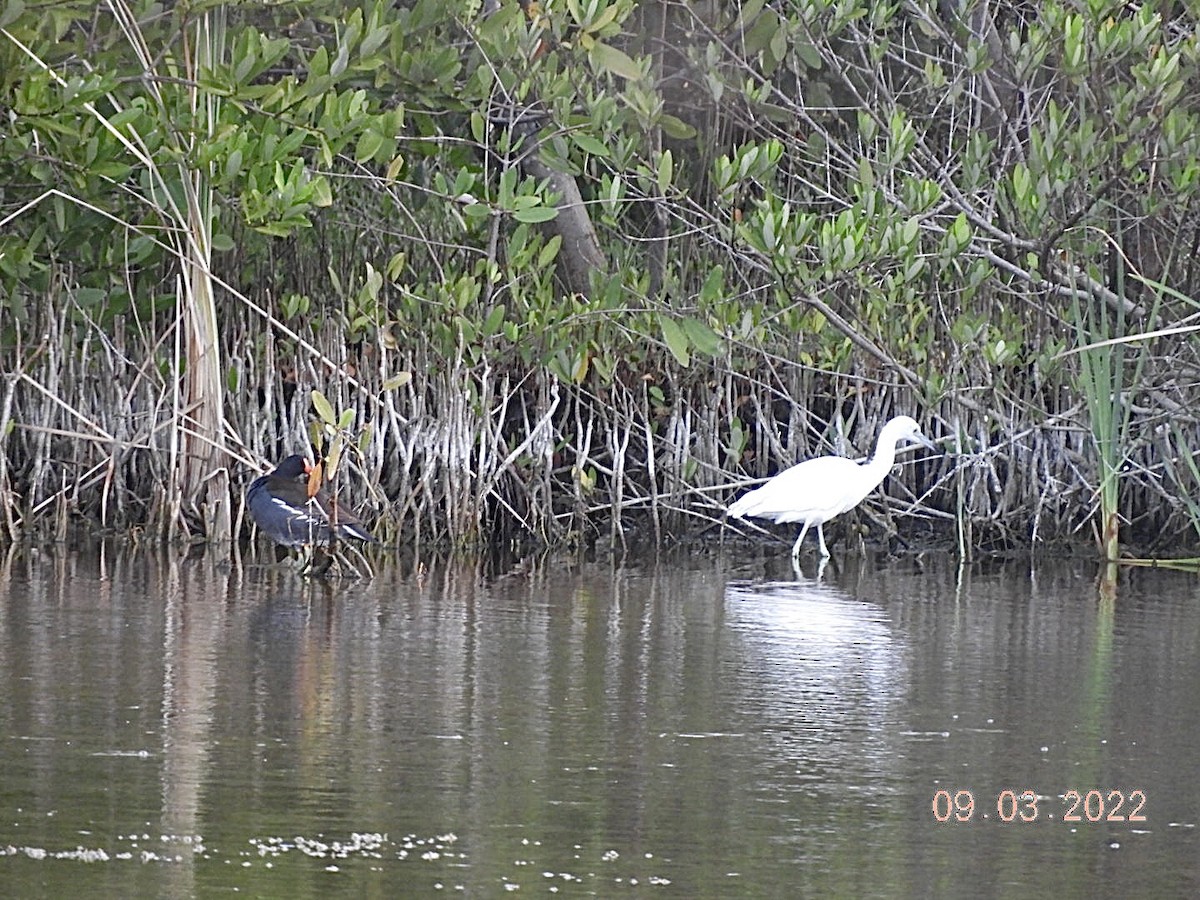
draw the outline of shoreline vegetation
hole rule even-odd
[[[1070,545],[1190,557],[1200,534],[1200,282],[1200,21],[1183,7],[1069,2],[1012,5],[804,1],[779,10],[758,0],[741,3],[296,2],[196,8],[119,1],[6,4],[0,18],[0,540],[130,528],[156,539],[221,541],[248,535],[244,488],[284,455],[309,449],[314,421],[342,453],[336,484],[385,544],[585,546],[686,540],[723,526],[723,507],[761,479],[813,455],[864,456],[890,416],[911,414],[944,453],[910,452],[859,513],[874,535],[928,533],[971,553]]]

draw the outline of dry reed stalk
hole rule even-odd
[[[630,442],[636,426],[631,410],[631,405],[628,393],[621,392],[622,403],[619,412],[614,409],[617,419],[607,431],[608,437],[608,451],[612,461],[610,472],[611,481],[610,496],[610,544],[616,548],[618,540],[623,551],[627,549],[626,534],[623,521],[623,514],[628,487],[626,482],[627,460]]]

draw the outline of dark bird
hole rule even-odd
[[[309,478],[314,468],[300,455],[292,455],[283,460],[274,471],[256,478],[248,488],[246,496],[250,513],[260,529],[278,543],[289,547],[308,546],[328,546],[333,539],[352,538],[376,544],[376,539],[365,530],[359,517],[350,507],[329,494],[318,478]]]

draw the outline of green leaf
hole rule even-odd
[[[659,125],[668,136],[676,140],[689,140],[695,137],[697,133],[695,128],[670,114],[662,114],[659,118]]]
[[[556,257],[561,246],[562,240],[562,236],[558,234],[554,234],[547,242],[538,255],[537,266],[538,269],[544,269],[552,263]]]
[[[966,246],[969,242],[971,237],[971,229],[964,212],[959,214],[952,224],[950,230],[950,238],[952,246],[955,250],[959,250]]]
[[[589,367],[589,357],[586,352],[582,352],[575,358],[571,373],[572,380],[577,384],[582,384],[586,377]]]
[[[615,20],[618,13],[622,11],[621,4],[614,2],[599,12],[592,21],[586,24],[585,30],[591,32],[596,33],[600,32]]]
[[[322,176],[317,178],[311,183],[312,193],[312,201],[314,205],[320,208],[326,208],[332,205],[333,201],[329,182],[327,178]]]
[[[671,151],[668,149],[663,151],[659,161],[657,176],[657,185],[660,193],[665,194],[672,182],[673,174],[673,160]]]
[[[692,346],[698,351],[709,356],[716,355],[721,349],[721,338],[705,322],[693,317],[686,317],[681,320],[682,329]]]
[[[786,29],[781,27],[777,29],[771,38],[769,45],[770,52],[776,64],[782,62],[786,57],[788,42],[788,34]]]
[[[320,390],[313,389],[311,393],[313,406],[321,420],[325,423],[332,426],[336,424],[337,419],[332,406]]]
[[[1014,166],[1011,175],[1011,179],[1014,195],[1018,202],[1025,203],[1032,191],[1032,176],[1030,170],[1023,163],[1017,162]]]
[[[411,382],[413,377],[411,371],[402,371],[384,381],[383,386],[383,391],[393,391],[405,386]]]
[[[21,16],[25,9],[25,4],[20,0],[7,0],[3,10],[0,14],[0,27],[7,27],[17,20]]]
[[[756,55],[767,47],[780,29],[781,23],[778,15],[773,10],[767,9],[755,19],[752,25],[744,33],[742,40],[742,52],[749,57]]]
[[[531,224],[543,223],[555,219],[558,214],[558,209],[554,207],[539,206],[535,206],[516,211],[512,216],[519,222]]]
[[[85,309],[96,307],[105,300],[107,296],[107,292],[101,289],[84,287],[76,289],[74,293],[74,298],[77,304]]]
[[[90,170],[93,174],[103,177],[111,179],[115,181],[122,181],[126,180],[132,170],[130,166],[114,160],[108,160],[96,163]]]
[[[720,299],[724,286],[724,275],[723,266],[718,265],[711,268],[700,290],[700,300],[702,304],[714,303]]]
[[[361,134],[356,146],[355,158],[356,162],[365,162],[372,159],[384,144],[384,137],[375,130],[367,130]]]
[[[808,68],[815,71],[820,70],[823,66],[823,60],[818,49],[812,44],[802,40],[798,40],[793,45],[793,49]]]
[[[688,339],[678,324],[671,318],[664,315],[659,317],[660,328],[669,351],[681,367],[687,368],[690,364],[689,344]]]
[[[333,440],[326,458],[326,462],[324,474],[327,481],[332,481],[336,475],[344,448],[345,442],[342,435],[338,434]]]
[[[504,320],[506,312],[506,308],[504,304],[499,304],[491,311],[484,322],[483,331],[483,336],[488,337],[496,334]]]
[[[591,55],[594,62],[601,69],[631,81],[641,80],[643,74],[640,66],[630,57],[622,51],[605,43],[597,41],[592,48]]]
[[[606,145],[596,138],[590,135],[577,132],[571,133],[571,140],[581,149],[594,156],[604,157],[608,157],[610,154]]]
[[[489,218],[492,214],[492,209],[488,204],[482,203],[471,203],[464,206],[462,209],[464,216],[469,219],[480,220]]]
[[[345,70],[348,64],[350,49],[350,41],[343,41],[338,49],[338,53],[330,67],[329,74],[335,78],[341,75]]]
[[[741,27],[744,29],[748,24],[753,22],[762,11],[765,4],[765,0],[747,0],[747,2],[741,4],[739,13]]]
[[[310,85],[327,74],[329,70],[329,66],[328,51],[324,45],[320,45],[313,55],[309,63],[308,84]]]

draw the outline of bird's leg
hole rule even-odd
[[[314,544],[311,550],[311,558],[309,566],[304,573],[306,577],[321,577],[325,576],[335,561],[335,557],[332,552],[328,552],[324,549]]]
[[[818,523],[817,527],[821,556],[828,559],[831,555],[826,545],[823,535],[823,523]]]
[[[801,546],[806,533],[809,527],[809,523],[805,522],[795,543],[792,550],[792,555],[794,559],[798,559],[800,554]]]

